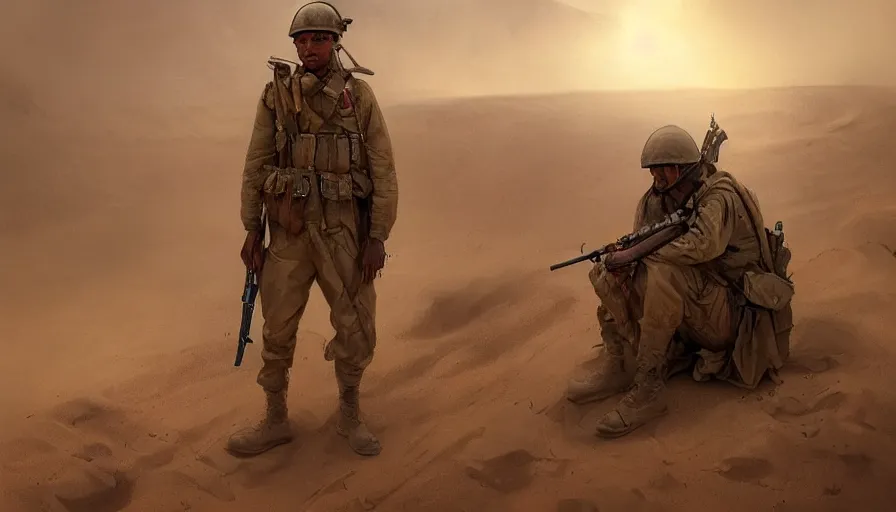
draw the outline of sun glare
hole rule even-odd
[[[689,43],[689,34],[700,28],[685,16],[682,0],[630,0],[628,4],[621,7],[618,20],[618,29],[613,57],[619,80],[625,87],[644,89],[670,88],[694,86],[700,82],[697,58]]]

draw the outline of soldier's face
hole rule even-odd
[[[655,167],[651,167],[650,172],[653,178],[653,186],[658,191],[665,191],[669,186],[677,181],[680,175],[680,170],[678,166],[659,166]]]
[[[297,54],[305,68],[309,70],[314,71],[324,68],[329,62],[334,43],[333,35],[325,32],[304,32],[297,35],[294,39],[294,44],[297,50]]]

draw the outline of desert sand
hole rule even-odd
[[[317,288],[302,322],[289,400],[297,440],[253,459],[236,459],[223,450],[227,435],[260,415],[263,395],[254,380],[260,365],[261,316],[256,312],[244,366],[233,367],[244,271],[238,256],[243,234],[238,215],[240,170],[263,71],[255,89],[236,93],[226,109],[218,101],[161,108],[159,103],[97,104],[89,124],[70,101],[49,109],[25,78],[3,82],[2,269],[0,388],[0,510],[12,512],[273,511],[544,511],[581,512],[710,510],[737,512],[891,510],[896,491],[896,393],[892,385],[896,324],[896,144],[896,89],[870,86],[785,87],[718,90],[569,92],[400,101],[396,93],[384,108],[395,147],[401,192],[399,220],[386,247],[390,255],[378,286],[379,351],[365,378],[361,400],[369,423],[385,446],[379,458],[360,458],[335,434],[336,388],[332,366],[323,359],[323,345],[332,333],[325,303]],[[754,392],[678,376],[669,385],[670,415],[622,439],[602,442],[592,435],[594,423],[615,401],[575,407],[563,398],[567,380],[600,343],[595,314],[598,303],[587,279],[588,263],[549,273],[549,265],[614,239],[630,229],[635,202],[651,181],[637,165],[642,143],[655,127],[679,123],[700,140],[713,111],[729,135],[719,163],[757,192],[768,225],[781,219],[793,256],[796,325],[782,385],[766,382]],[[387,90],[389,77],[378,74],[370,82]]]

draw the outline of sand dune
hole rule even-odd
[[[845,87],[663,93],[593,93],[430,102],[389,108],[386,112],[396,147],[403,197],[380,293],[380,349],[363,389],[369,422],[385,444],[380,458],[360,460],[333,431],[336,386],[321,349],[331,332],[322,298],[316,291],[301,327],[290,404],[299,439],[256,459],[236,459],[222,451],[225,436],[260,412],[262,394],[254,381],[260,347],[251,345],[243,368],[232,368],[242,275],[237,253],[241,240],[238,212],[239,169],[248,127],[236,112],[202,138],[204,111],[183,114],[183,123],[197,129],[138,139],[108,134],[112,147],[81,134],[56,147],[65,169],[45,163],[3,178],[12,209],[5,210],[2,237],[6,260],[0,323],[6,327],[0,373],[4,404],[0,426],[0,510],[65,512],[287,510],[321,511],[404,510],[664,511],[701,509],[733,511],[890,510],[896,466],[896,404],[888,372],[896,356],[893,340],[896,276],[896,177],[888,167],[896,152],[888,137],[896,128],[894,90]],[[671,415],[623,440],[601,443],[590,434],[594,422],[614,401],[578,408],[562,399],[566,379],[599,340],[586,264],[550,274],[547,265],[576,254],[582,241],[596,247],[629,229],[635,200],[649,181],[637,167],[640,146],[653,127],[678,122],[699,137],[713,111],[730,136],[721,161],[757,192],[768,222],[784,220],[797,287],[793,356],[779,388],[767,383],[754,393],[677,377],[670,385]],[[27,200],[38,195],[68,213],[61,217],[45,203]],[[39,148],[39,141],[13,148],[20,156]],[[260,340],[260,318],[252,328]],[[438,118],[438,129],[423,129]]]

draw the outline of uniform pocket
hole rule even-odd
[[[320,172],[321,196],[325,199],[331,201],[345,201],[353,198],[353,183],[351,174],[338,174],[327,172]]]
[[[331,167],[329,170],[336,173],[347,173],[351,167],[351,147],[349,137],[342,135],[340,135],[335,137],[333,148],[334,150],[334,154],[331,158]]]
[[[794,294],[794,289],[792,284],[786,280],[772,273],[751,271],[747,271],[744,275],[743,286],[743,291],[746,298],[752,303],[763,308],[778,312],[789,304]]]
[[[270,166],[271,173],[267,178],[263,187],[265,203],[272,221],[282,226],[291,233],[296,234],[302,230],[304,223],[304,207],[305,201],[311,190],[311,176],[294,168],[279,168]]]
[[[272,166],[264,166],[265,170],[268,174],[263,186],[263,192],[267,195],[282,195],[286,191],[288,182],[287,173],[295,170],[283,169]]]
[[[353,185],[353,195],[361,199],[367,198],[373,191],[373,184],[369,177],[364,173],[360,171],[352,170],[350,174],[351,174]]]
[[[271,171],[264,183],[263,191],[266,195],[279,196],[289,192],[295,198],[304,198],[308,196],[310,192],[312,177],[309,173],[301,171],[295,168],[280,168],[266,165],[265,169]]]
[[[300,134],[295,147],[295,151],[293,155],[293,159],[296,166],[304,170],[308,170],[315,167],[315,155],[317,151],[317,143],[316,136],[312,134]]]

